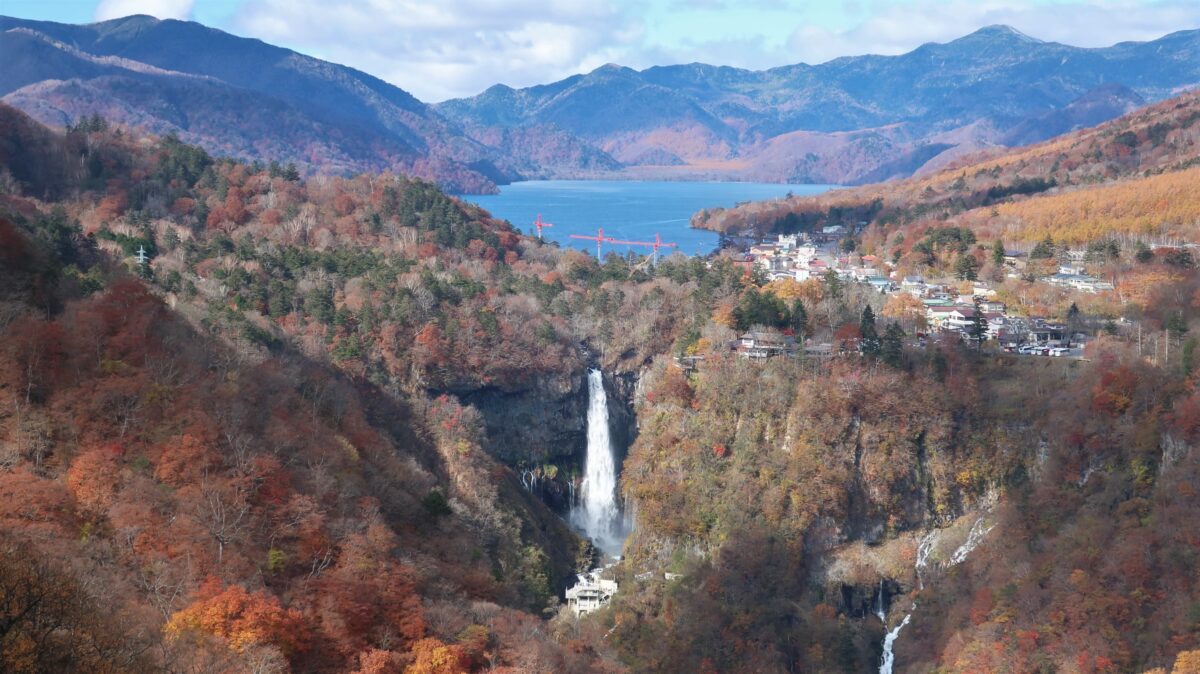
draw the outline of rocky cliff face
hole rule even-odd
[[[525,488],[562,514],[570,507],[582,475],[587,443],[587,369],[536,379],[531,386],[517,390],[486,388],[458,394],[461,401],[478,409],[484,419],[487,431],[486,451],[518,471]],[[636,372],[605,373],[604,380],[608,399],[610,435],[620,461],[625,457],[636,436],[637,424],[634,403],[639,381]]]
[[[489,441],[488,452],[513,467],[534,467],[542,464],[568,462],[574,457],[581,457],[586,446],[586,373],[581,371],[538,378],[528,387],[517,390],[505,390],[498,388],[483,388],[458,395],[462,401],[477,408],[485,419]]]
[[[640,376],[636,373],[630,372],[618,372],[605,375],[605,382],[608,399],[610,430],[610,436],[620,461],[624,460],[637,435],[637,421],[635,404],[639,391]]]

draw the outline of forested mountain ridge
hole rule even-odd
[[[703,64],[658,66],[639,71],[611,64],[555,83],[516,90],[500,84],[474,97],[438,103],[437,109],[481,138],[497,129],[552,129],[570,133],[636,169],[630,175],[687,176],[847,184],[907,175],[926,165],[936,167],[963,153],[997,144],[1028,143],[1125,113],[1141,99],[1160,101],[1200,82],[1200,30],[1181,31],[1147,43],[1124,43],[1101,49],[1084,49],[1033,39],[1005,26],[991,26],[945,44],[926,44],[904,55],[843,57],[818,65],[801,64],[756,71]],[[1113,97],[1119,85],[1130,91]]]
[[[1197,195],[1184,187],[1192,182],[1200,159],[1200,94],[1192,92],[1140,109],[1112,121],[1025,148],[981,152],[933,174],[890,183],[837,190],[812,198],[794,198],[751,203],[730,209],[715,209],[694,215],[692,225],[728,233],[794,232],[839,225],[876,239],[907,229],[935,224],[963,224],[1006,241],[1028,245],[1049,235],[1062,243],[1081,244],[1104,237],[1137,235],[1160,240],[1194,240]]]
[[[200,671],[239,671],[261,658],[266,671],[461,671],[489,664],[524,671],[607,671],[588,642],[570,645],[542,631],[543,610],[557,611],[557,593],[593,554],[545,504],[562,506],[581,469],[583,434],[581,386],[587,362],[626,372],[670,347],[677,334],[706,315],[711,301],[738,291],[741,272],[728,262],[710,269],[700,260],[676,260],[653,271],[617,258],[602,266],[584,254],[541,244],[423,182],[388,174],[305,180],[279,167],[218,160],[176,138],[140,137],[88,116],[65,134],[53,133],[12,108],[0,105],[0,198],[6,219],[4,265],[18,270],[3,308],[5,397],[19,416],[3,413],[3,479],[14,492],[69,483],[71,469],[92,447],[61,409],[108,386],[119,386],[128,409],[113,432],[105,415],[89,408],[78,413],[101,436],[120,438],[121,448],[105,466],[105,500],[83,516],[72,509],[19,564],[60,578],[88,572],[61,564],[84,554],[63,536],[78,526],[90,525],[92,543],[107,545],[126,525],[124,508],[143,508],[139,489],[178,489],[154,511],[205,528],[205,489],[225,489],[237,521],[218,541],[190,527],[178,535],[195,555],[149,550],[150,557],[120,554],[105,591],[81,588],[78,601],[125,604],[139,617],[127,623],[154,652],[125,669],[190,668]],[[282,464],[279,500],[309,499],[314,540],[303,547],[265,532],[281,514],[240,480],[244,461]],[[86,353],[99,353],[99,371],[62,359],[82,349],[75,341],[46,341],[96,312],[125,315],[135,334],[118,333],[122,351],[100,338]],[[364,622],[347,627],[320,602],[345,600],[324,582],[340,562],[378,578],[353,590],[394,608],[383,617],[372,603],[345,606]],[[169,596],[157,600],[144,595],[135,571],[151,560],[171,576]],[[23,546],[41,511],[6,512],[4,530]],[[170,344],[187,387],[154,378]],[[366,563],[354,546],[370,522],[378,524]],[[100,666],[71,647],[61,653],[80,672]],[[190,406],[207,415],[186,428],[171,424]],[[37,450],[24,439],[31,414],[39,418]],[[537,494],[520,489],[515,470],[538,479]],[[160,466],[191,463],[200,469],[177,478]],[[61,643],[39,640],[28,647],[47,654]],[[146,528],[146,545],[157,545],[165,534]],[[302,439],[284,443],[273,436],[286,428]],[[140,248],[151,257],[146,267],[131,263]],[[77,373],[61,380],[47,362]],[[283,632],[304,636],[304,644],[284,642]],[[202,615],[226,610],[228,622]],[[121,278],[126,265],[143,279]]]
[[[248,159],[273,160],[339,172],[391,169],[438,181],[453,190],[483,191],[517,177],[497,153],[463,135],[461,131],[407,92],[362,72],[190,22],[135,16],[92,24],[74,25],[0,17],[0,48],[8,61],[0,80],[0,97],[49,124],[61,127],[94,113],[156,133],[175,133],[216,153]]]
[[[1197,549],[1183,524],[1200,505],[1190,484],[1200,468],[1195,448],[1195,350],[1197,206],[1196,194],[1200,96],[1192,92],[1087,130],[1023,150],[999,151],[932,176],[697,214],[696,221],[754,235],[842,228],[841,253],[854,264],[892,271],[892,279],[940,284],[944,296],[979,294],[1014,315],[1089,327],[1084,361],[1032,358],[972,348],[927,326],[927,305],[903,291],[883,296],[832,273],[804,281],[782,278],[749,288],[684,351],[703,359],[689,373],[661,360],[643,376],[642,428],[625,467],[624,489],[638,505],[639,525],[628,550],[631,566],[668,569],[666,582],[646,581],[613,603],[613,638],[627,660],[649,671],[866,671],[878,666],[885,632],[892,632],[896,672],[1191,671],[1200,660],[1196,586],[1187,568]],[[756,322],[852,348],[850,356],[748,364],[719,347]],[[1113,280],[1113,290],[1097,293],[1067,292],[1042,282],[1063,265]],[[1016,272],[1006,259],[1024,254],[1028,263]]]

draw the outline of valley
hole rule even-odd
[[[897,56],[865,56],[757,71],[692,64],[636,70],[611,65],[558,83],[427,105],[371,75],[189,22],[136,17],[83,25],[0,18],[5,55],[0,108],[0,672],[400,674],[1002,672],[1189,674],[1200,664],[1199,496],[1200,112],[1193,31],[1087,50],[1037,40],[1001,25]],[[652,182],[683,177],[767,183]]]

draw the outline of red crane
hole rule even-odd
[[[633,245],[637,245],[650,246],[653,251],[653,261],[657,264],[657,257],[660,248],[671,248],[679,246],[675,243],[664,243],[657,232],[654,241],[638,241],[616,240],[607,240],[611,243]]]
[[[553,224],[542,221],[541,215],[539,213],[533,225],[536,227],[539,240],[542,240],[542,231],[543,227],[552,227]]]
[[[596,236],[570,234],[570,238],[596,241],[597,249],[597,260],[601,259],[601,243],[650,246],[653,250],[653,258],[656,263],[659,249],[677,247],[679,244],[663,242],[660,235],[656,233],[655,241],[649,241],[619,240],[612,237],[605,237],[601,227]]]
[[[602,228],[598,228],[598,234],[594,236],[571,234],[570,238],[596,241],[597,255],[597,259],[601,261],[601,244],[604,242],[616,242],[616,240],[611,237],[605,237]]]

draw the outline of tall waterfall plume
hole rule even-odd
[[[617,467],[610,436],[608,406],[601,370],[593,369],[588,374],[587,444],[584,479],[581,486],[579,502],[573,507],[570,516],[572,522],[607,556],[619,556],[628,530],[617,495]]]

